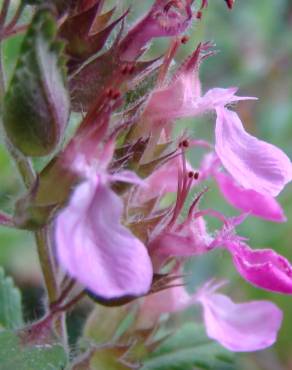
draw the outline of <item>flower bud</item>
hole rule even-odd
[[[60,55],[63,47],[62,43],[55,40],[56,28],[52,15],[48,10],[42,9],[36,13],[22,44],[19,58],[9,87],[4,99],[3,116],[4,127],[9,140],[20,152],[27,156],[42,156],[50,154],[62,140],[69,116],[69,101],[65,87],[63,69],[63,61]]]

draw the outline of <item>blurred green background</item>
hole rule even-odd
[[[292,0],[236,0],[233,12],[229,11],[222,0],[210,0],[208,9],[204,12],[203,19],[195,23],[190,32],[190,41],[181,50],[177,59],[183,59],[192,51],[199,41],[214,41],[219,53],[203,63],[201,70],[201,79],[204,92],[211,87],[220,87],[239,86],[241,95],[259,97],[258,102],[241,102],[236,108],[242,119],[247,130],[261,138],[280,146],[292,159]],[[188,268],[192,275],[192,284],[193,288],[210,276],[224,277],[230,280],[229,292],[235,300],[268,299],[278,304],[284,312],[284,320],[277,344],[271,349],[253,354],[239,354],[237,369],[244,370],[292,370],[292,297],[268,293],[252,287],[242,280],[236,273],[232,265],[229,255],[222,252],[216,252],[190,262]],[[27,231],[13,231],[7,228],[0,227],[0,263],[14,279],[23,292],[24,312],[27,319],[37,318],[43,309],[40,272],[33,240]],[[289,221],[285,224],[275,224],[250,217],[239,229],[240,234],[249,238],[249,244],[253,247],[271,247],[292,261],[292,185],[288,185],[279,198]],[[0,147],[0,166],[1,170],[0,193],[0,209],[11,213],[15,199],[20,196],[22,189],[20,179],[2,143]],[[214,130],[214,117],[210,116],[181,123],[181,129],[186,126],[193,136],[212,139]],[[232,215],[237,213],[221,199],[214,184],[209,183],[210,190],[202,203],[201,207],[211,207]],[[7,74],[11,73],[19,49],[20,37],[15,37],[4,44],[4,55]],[[132,19],[144,9],[148,7],[151,1],[134,1]],[[158,56],[165,48],[166,40],[160,40],[155,42],[150,54]],[[195,164],[198,153],[192,152],[189,159]],[[210,220],[210,230],[214,226]]]

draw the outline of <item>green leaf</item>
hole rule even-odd
[[[187,324],[178,330],[176,334],[167,339],[145,362],[142,370],[192,370],[195,368],[210,370],[233,370],[232,363],[232,354],[215,342],[213,342],[206,337],[203,326],[192,324]]]
[[[0,326],[5,327],[11,329],[19,327],[23,324],[21,304],[21,298],[20,291],[15,287],[13,282],[11,278],[5,276],[4,271],[0,266]]]
[[[65,369],[67,358],[64,348],[59,344],[47,344],[28,347],[23,347],[18,336],[13,331],[0,332],[0,370],[57,370]]]
[[[69,116],[69,100],[65,86],[64,71],[64,60],[62,56],[63,42],[56,41],[56,24],[49,10],[39,9],[36,13],[22,43],[20,53],[13,76],[4,100],[3,119],[7,135],[13,145],[26,156],[42,156],[51,153],[62,140]]]

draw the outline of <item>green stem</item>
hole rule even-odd
[[[50,243],[50,228],[47,226],[35,232],[34,233],[38,254],[48,298],[49,305],[57,299],[59,295],[58,286],[56,278],[55,264]],[[37,177],[32,165],[30,159],[24,156],[16,149],[7,142],[7,148],[15,162],[24,184],[27,189],[30,189],[34,184]],[[2,34],[1,23],[0,26],[0,111],[2,111],[3,101],[5,94],[5,77],[2,62],[2,49],[1,38]],[[66,321],[65,312],[55,320],[55,328],[62,339],[65,347],[67,343]],[[6,17],[6,8],[9,4],[9,1],[5,1],[0,16],[0,20],[3,18],[2,26],[3,25]],[[8,29],[13,28],[23,8],[19,8],[16,14],[8,28]]]
[[[14,148],[12,146],[10,143],[7,143],[7,148],[17,167],[19,174],[20,174],[24,184],[27,189],[29,189],[34,183],[36,179],[36,175],[31,162],[28,158],[25,157]]]
[[[47,290],[49,303],[53,302],[57,299],[58,295],[57,282],[56,284],[55,275],[56,277],[53,261],[49,240],[49,232],[48,227],[44,227],[44,228],[35,232],[35,238],[41,267],[43,274],[45,285]]]

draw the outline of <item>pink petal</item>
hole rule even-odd
[[[205,221],[204,221],[203,217],[199,217],[193,220],[187,220],[172,231],[167,229],[163,231],[153,240],[149,243],[148,248],[149,252],[156,267],[160,267],[172,257],[189,257],[203,254],[209,252],[209,245],[212,243],[213,239],[208,233]]]
[[[269,195],[261,194],[253,190],[249,189],[245,189],[240,186],[229,176],[225,174],[221,173],[216,173],[215,178],[217,182],[221,192],[226,200],[234,207],[243,211],[262,218],[268,220],[276,222],[283,222],[287,220],[284,214],[283,210],[278,202],[273,197]]]
[[[199,97],[197,94],[197,86],[199,82],[197,82],[196,73],[191,73],[189,72],[182,75],[169,85],[166,87],[155,90],[151,95],[148,102],[144,115],[147,119],[156,121],[163,120],[172,120],[184,117],[196,116],[199,113],[197,105],[197,100]]]
[[[207,331],[209,337],[218,341],[223,346],[232,351],[240,352],[261,350],[274,344],[276,340],[278,331],[281,325],[282,319],[282,312],[276,305],[268,301],[254,301],[246,303],[236,304],[228,297],[221,294],[213,293],[208,295],[204,295],[200,298],[204,311],[204,319]]]
[[[188,294],[183,285],[183,282],[178,278],[173,284],[181,284],[181,286],[172,287],[153,294],[148,295],[143,299],[139,310],[135,325],[135,328],[143,329],[150,328],[156,325],[162,314],[173,313],[181,311],[187,308],[194,303],[194,298]]]
[[[214,88],[208,91],[204,96],[200,97],[199,92],[199,79],[196,71],[190,71],[183,74],[167,87],[154,91],[150,98],[145,112],[145,116],[150,119],[156,120],[170,120],[188,117],[192,117],[200,115],[224,105],[241,100],[252,99],[256,99],[251,97],[244,97],[236,96],[237,88],[229,88],[225,89],[221,88]]]
[[[145,187],[146,185],[145,181],[138,176],[135,172],[128,170],[123,170],[109,176],[109,179],[112,181],[118,181],[132,184],[142,186],[140,187]]]
[[[217,108],[216,135],[216,143],[215,147],[217,154],[225,167],[236,180],[241,185],[245,188],[254,190],[262,194],[277,196],[287,183],[291,181],[292,177],[292,169],[290,160],[285,153],[273,145],[257,139],[246,132],[237,114],[223,107]]]
[[[233,102],[244,100],[254,100],[257,98],[251,97],[247,97],[237,96],[235,95],[239,88],[235,87],[231,87],[229,88],[213,88],[208,91],[207,92],[201,99],[200,104],[204,110],[209,109],[214,109],[217,107],[222,107]]]
[[[292,294],[292,267],[288,260],[271,249],[259,249],[253,250],[246,245],[234,242],[227,245],[228,249],[232,255],[235,266],[242,277],[254,285],[267,290],[285,294]]]
[[[176,36],[182,33],[190,26],[192,17],[191,4],[191,0],[182,0],[178,2],[169,0],[156,0],[148,13],[132,27],[126,36],[121,42],[120,47],[120,57],[125,60],[134,60],[144,52],[148,43],[154,38]]]
[[[192,297],[188,294],[183,285],[183,282],[180,280],[175,282],[175,284],[180,284],[181,282],[182,286],[178,286],[171,288],[166,289],[156,293],[150,295],[145,298],[140,310],[141,314],[153,319],[158,319],[161,314],[168,313],[172,313],[180,311],[185,309],[194,302],[193,301]]]
[[[142,242],[133,235],[120,222],[123,210],[123,204],[120,198],[96,176],[85,181],[76,188],[68,205],[58,215],[56,221],[56,235],[57,255],[60,263],[68,273],[96,295],[108,299],[126,296],[138,296],[148,292],[152,279],[152,265],[146,249]]]

